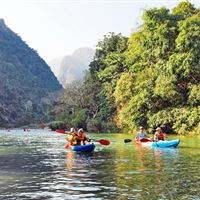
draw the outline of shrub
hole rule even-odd
[[[47,126],[53,131],[55,131],[57,129],[66,129],[66,123],[63,121],[53,121],[47,124]]]
[[[113,132],[118,132],[119,131],[114,122],[102,122],[101,125],[101,130],[104,132],[110,132],[108,133]]]
[[[90,132],[94,132],[98,133],[101,129],[101,127],[100,120],[98,119],[90,119],[87,124],[87,130]]]

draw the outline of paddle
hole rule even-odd
[[[68,134],[67,133],[65,130],[61,129],[56,129],[55,132],[64,134]]]
[[[98,142],[102,145],[109,145],[110,143],[110,141],[108,140],[102,139],[98,140],[94,139],[89,139],[97,142]],[[71,134],[64,131],[66,130],[62,130],[58,129],[54,131],[58,132],[56,133],[67,134]]]
[[[148,142],[152,141],[152,140],[148,138],[144,138],[140,140],[137,140],[143,142]],[[124,139],[124,143],[128,143],[132,141],[131,139]]]
[[[102,145],[109,145],[110,143],[110,141],[108,140],[102,139],[98,140],[94,139],[89,139],[97,142],[98,142]]]
[[[124,139],[124,143],[128,143],[132,141],[131,139]]]

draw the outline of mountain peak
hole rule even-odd
[[[82,80],[84,76],[85,70],[89,69],[89,65],[93,58],[95,53],[94,49],[93,49],[89,47],[82,47],[77,49],[70,55],[66,55],[66,56],[55,59],[49,62],[49,64],[52,70],[58,78],[58,79],[63,86],[65,87],[65,85],[73,82],[76,81]]]
[[[0,18],[0,28],[8,29],[7,28],[7,27],[5,23],[4,19]]]
[[[86,70],[89,68],[89,65],[93,58],[95,53],[94,49],[87,47],[82,47],[74,51],[72,55],[68,55],[64,57],[60,65],[60,72],[58,76],[58,78],[61,84],[64,86],[75,81],[78,81],[83,79],[85,71]]]
[[[0,24],[4,24],[5,26],[5,22],[3,18],[0,18]]]

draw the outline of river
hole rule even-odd
[[[103,146],[97,143],[95,151],[89,154],[82,154],[64,150],[66,135],[59,134],[46,130],[32,130],[28,133],[21,130],[12,130],[10,131],[0,130],[0,199],[5,200],[61,200],[65,199],[82,200],[124,200],[128,199],[145,200],[175,200],[200,200],[200,137],[169,136],[167,139],[180,138],[181,142],[178,148],[157,148],[139,147],[132,142],[128,143],[124,143],[125,138],[132,139],[132,135],[118,134],[88,134],[89,138],[102,139],[107,139],[111,141],[110,146]]]

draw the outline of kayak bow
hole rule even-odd
[[[69,148],[74,151],[79,152],[90,152],[94,151],[95,147],[96,146],[92,143],[90,144],[82,145],[70,146]],[[66,147],[67,149],[67,144]]]
[[[177,147],[179,145],[180,141],[180,139],[176,139],[174,140],[158,141],[159,142],[152,141],[148,141],[144,142],[140,141],[136,141],[137,144],[141,144],[142,146],[157,147],[161,148],[172,147]]]

